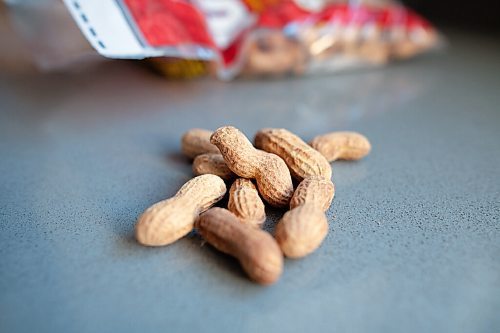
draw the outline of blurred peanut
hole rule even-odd
[[[198,215],[209,208],[223,197],[226,192],[226,187],[224,181],[218,176],[208,174],[193,178],[182,186],[174,197],[159,202],[146,209],[144,213],[139,217],[135,230],[136,238],[140,244],[151,246],[158,246],[167,245],[172,243],[184,236],[192,230],[194,222]]]
[[[238,178],[233,183],[229,191],[228,210],[237,216],[243,223],[255,226],[260,226],[266,219],[265,207],[260,197],[256,188],[250,179]]]
[[[195,227],[204,239],[213,246],[220,251],[235,257],[238,259],[242,267],[251,279],[258,283],[266,285],[276,282],[282,273],[283,269],[283,256],[279,247],[275,240],[266,232],[262,230],[240,222],[238,218],[228,210],[221,208],[212,208],[204,213],[197,219]]]
[[[246,62],[242,70],[242,74],[251,75],[279,75],[294,74],[298,75],[303,74],[307,66],[307,53],[301,43],[285,34],[281,30],[271,31],[271,30],[261,35],[256,35],[250,39],[247,45],[247,53]]]
[[[306,143],[298,136],[285,129],[279,129],[268,128],[260,130],[256,135],[254,142],[256,147],[265,151],[276,154],[282,158],[288,166],[293,177],[300,181],[306,177],[316,175],[322,176],[327,179],[331,179],[332,171],[331,166],[324,156]]]
[[[356,132],[333,132],[322,135],[316,136],[310,143],[311,146],[322,154],[329,162],[337,160],[357,160],[362,158],[370,152],[371,148],[371,144],[366,137]]]
[[[290,203],[291,210],[286,213],[276,226],[275,237],[283,252],[287,257],[294,258],[298,258],[306,256],[316,250],[320,245],[326,236],[328,231],[328,222],[325,213],[334,197],[334,186],[331,181],[320,176],[312,176],[304,179],[298,186]]]
[[[220,153],[207,153],[196,156],[194,159],[192,168],[195,175],[212,174],[216,175],[220,177],[225,180],[230,180],[235,178],[236,176],[227,166],[224,159]]]
[[[183,153],[190,158],[194,158],[200,154],[209,153],[219,153],[217,147],[210,143],[210,137],[213,132],[209,130],[203,129],[193,128],[184,133],[181,140],[181,149]]]
[[[211,137],[211,143],[215,144],[219,149],[224,158],[228,167],[237,175],[244,178],[251,178],[256,180],[258,190],[264,199],[270,204],[277,207],[283,207],[288,204],[293,194],[293,185],[289,170],[285,162],[277,155],[257,150],[253,146],[243,133],[234,127],[230,126],[225,126],[216,130]]]

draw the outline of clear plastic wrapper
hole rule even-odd
[[[320,1],[315,2],[319,10],[315,11],[305,10],[292,1],[284,1],[261,16],[258,29],[252,32],[252,36],[247,40],[246,51],[242,59],[244,73],[252,75],[278,75],[286,73],[296,74],[329,72],[359,67],[383,65],[392,60],[408,58],[435,48],[439,45],[438,34],[430,24],[416,14],[398,4],[388,1],[367,1],[349,2],[324,0],[322,6],[317,5]]]
[[[6,20],[11,26],[24,47],[30,54],[23,57],[31,60],[41,71],[51,71],[70,68],[79,68],[84,63],[98,62],[102,59],[89,44],[76,25],[63,2],[59,0],[5,0],[6,8]],[[5,48],[10,47],[6,44]]]

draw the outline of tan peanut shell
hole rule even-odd
[[[255,226],[260,226],[266,219],[265,207],[260,197],[256,188],[250,179],[238,178],[233,183],[229,191],[228,210],[238,217],[243,223]]]
[[[211,209],[200,215],[196,222],[196,227],[198,231],[205,240],[220,251],[235,257],[238,259],[242,267],[251,279],[258,283],[266,285],[276,282],[282,273],[283,269],[283,256],[278,245],[271,235],[262,230],[240,222],[238,218],[228,210],[216,207]]]
[[[212,174],[216,175],[220,177],[225,180],[230,180],[235,178],[236,176],[228,167],[225,162],[224,159],[220,153],[206,153],[197,156],[194,158],[192,167],[194,175]]]
[[[183,185],[174,197],[159,202],[146,209],[144,213],[139,217],[135,230],[136,238],[140,244],[151,246],[158,246],[167,245],[172,243],[184,236],[192,230],[194,222],[198,215],[209,208],[223,197],[226,192],[226,187],[224,181],[218,176],[208,174],[195,177]]]
[[[290,210],[307,203],[317,207],[324,212],[326,212],[330,206],[335,194],[335,187],[331,180],[326,180],[316,176],[311,176],[306,178],[298,185],[290,202]]]
[[[228,166],[234,173],[243,178],[251,178],[256,180],[257,187],[264,200],[270,204],[277,207],[284,207],[288,204],[293,194],[293,185],[289,170],[285,162],[277,155],[257,150],[253,146],[243,133],[234,127],[230,126],[225,126],[216,130],[211,137],[211,142],[218,147]]]
[[[322,243],[328,232],[328,222],[325,213],[334,197],[334,186],[331,181],[320,176],[311,176],[303,180],[298,186],[290,203],[291,210],[286,213],[276,226],[275,237],[281,249],[286,256],[292,258],[301,258],[315,251]]]
[[[194,158],[200,154],[209,153],[219,153],[217,147],[210,143],[210,137],[213,132],[209,130],[203,129],[193,128],[184,133],[181,140],[181,149],[184,155],[190,158]]]
[[[293,177],[300,181],[308,176],[319,175],[330,180],[332,173],[332,169],[329,163],[323,155],[310,146],[299,137],[286,129],[281,129],[267,128],[261,130],[256,134],[254,142],[256,147],[270,153],[274,153],[282,158],[288,166]]]
[[[316,136],[310,143],[311,146],[322,154],[328,161],[343,160],[357,160],[362,158],[370,152],[371,148],[371,144],[365,136],[356,132],[333,132],[322,135]]]

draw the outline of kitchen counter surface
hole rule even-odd
[[[182,82],[167,81],[127,62],[108,62],[71,73],[0,75],[0,332],[319,332],[500,332],[500,46],[495,40],[473,35],[452,33],[447,51],[393,64],[386,68],[288,80],[219,82],[207,80]],[[264,288],[249,282],[235,260],[216,252],[194,233],[168,247],[146,248],[138,245],[132,236],[136,218],[148,205],[170,196],[192,176],[190,163],[179,153],[179,138],[186,129],[197,127],[213,129],[230,123],[251,136],[261,127],[286,127],[306,139],[331,130],[358,130],[371,139],[373,152],[361,162],[333,162],[336,196],[328,213],[330,232],[319,250],[303,260],[286,260],[284,274],[276,285]],[[269,209],[266,229],[272,231],[281,211]]]

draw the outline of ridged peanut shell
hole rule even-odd
[[[266,153],[261,159],[261,164],[255,177],[259,193],[261,194],[264,199],[271,205],[277,207],[285,207],[289,204],[290,200],[293,195],[293,184],[289,170],[284,161],[276,155]]]
[[[277,207],[283,207],[287,206],[293,194],[293,185],[290,173],[286,164],[279,156],[255,149],[251,143],[241,131],[231,126],[225,126],[216,130],[211,137],[211,142],[217,146],[224,158],[228,167],[237,175],[244,178],[251,178],[256,180],[257,187],[264,200],[270,204]]]
[[[135,230],[136,238],[140,244],[151,246],[161,246],[170,244],[184,236],[193,229],[194,222],[200,213],[204,212],[223,197],[226,192],[226,187],[224,181],[218,176],[208,174],[196,177],[184,184],[174,197],[159,202],[146,209],[143,214],[139,217]]]
[[[276,226],[275,237],[283,253],[290,258],[300,258],[308,255],[317,249],[325,238],[328,232],[328,223],[325,214],[317,206],[309,204],[297,207],[287,212]]]
[[[334,185],[331,181],[320,176],[309,176],[302,181],[298,186],[290,202],[290,206],[291,210],[286,213],[276,226],[275,236],[283,252],[287,257],[294,258],[299,258],[308,255],[318,248],[326,236],[328,229],[328,223],[325,214],[333,199],[335,190]]]
[[[244,134],[236,128],[231,126],[225,126],[216,130],[212,135],[209,141],[218,148],[229,168],[237,175],[244,178],[255,178],[255,176],[258,171],[260,155],[258,152]]]
[[[196,227],[198,231],[205,240],[220,251],[235,257],[238,259],[242,267],[251,279],[258,283],[265,285],[271,284],[277,281],[282,273],[283,269],[283,256],[279,247],[275,240],[266,232],[262,230],[240,222],[236,216],[227,210],[222,208],[213,208],[200,215],[196,222]]]
[[[199,155],[206,153],[220,153],[217,147],[210,143],[210,137],[213,132],[209,130],[203,129],[195,128],[189,130],[183,134],[181,141],[181,149],[184,155],[190,158],[194,158]]]
[[[320,208],[324,212],[326,212],[330,206],[335,194],[335,188],[333,182],[320,176],[311,176],[306,178],[298,185],[290,202],[290,208],[292,209],[298,206],[306,204],[306,203],[314,205]]]
[[[330,180],[332,173],[331,166],[324,156],[310,146],[299,137],[286,129],[266,128],[259,131],[256,135],[254,141],[256,147],[270,153],[274,153],[282,158],[288,166],[293,177],[299,180],[301,180],[308,176],[319,175]]]
[[[368,139],[360,133],[344,131],[345,132],[333,132],[322,135],[316,136],[310,143],[311,146],[322,154],[329,162],[337,160],[358,160],[369,154],[371,150],[371,145]]]
[[[238,217],[243,223],[255,226],[260,226],[266,219],[265,207],[263,202],[259,195],[255,186],[250,179],[238,178],[233,183],[229,191],[228,210]]]
[[[225,162],[224,159],[220,153],[206,153],[197,156],[194,158],[192,168],[194,175],[212,174],[216,175],[220,177],[225,180],[230,180],[235,178],[236,176],[228,167]]]

